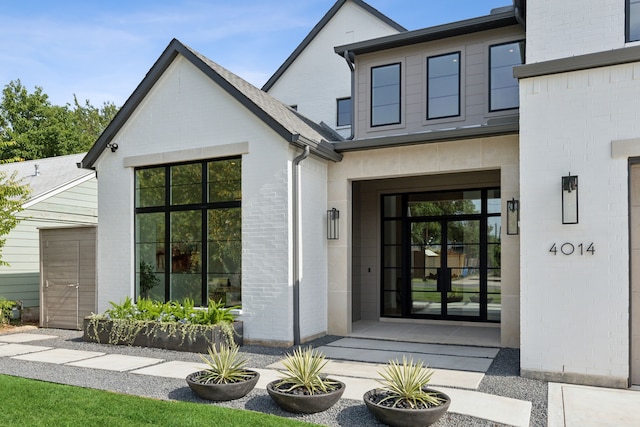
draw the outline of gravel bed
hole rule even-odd
[[[243,398],[234,401],[213,403],[196,397],[183,380],[69,366],[16,360],[6,357],[0,357],[0,373],[58,383],[80,386],[154,398],[195,402],[256,411],[328,426],[382,426],[369,412],[362,401],[343,399],[327,411],[316,414],[302,415],[292,414],[282,410],[274,403],[265,391],[255,389]],[[530,426],[547,426],[547,382],[519,378],[519,351],[514,349],[501,349],[481,383],[478,391],[533,402]],[[139,347],[116,346],[83,342],[81,331],[36,329],[24,332],[58,336],[58,338],[39,342],[32,342],[27,344],[146,357],[159,358],[169,362],[174,360],[202,362],[198,354]],[[263,368],[280,360],[290,349],[256,346],[242,346],[241,350],[249,360],[249,367]],[[498,423],[448,412],[434,427],[451,427],[502,426]],[[309,343],[316,348],[342,337],[326,336]]]

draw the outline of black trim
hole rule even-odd
[[[462,99],[461,74],[462,70],[461,66],[462,58],[461,51],[452,52],[428,57],[426,59],[427,68],[426,77],[427,81],[426,96],[426,120],[435,120],[461,116],[461,97]],[[451,55],[457,55],[458,71],[457,69],[458,89],[457,97],[458,99],[458,113],[456,114],[443,116],[429,117],[429,86],[429,60],[431,59],[443,57]]]
[[[375,52],[401,47],[468,34],[516,25],[519,25],[514,8],[508,12],[498,13],[470,19],[402,33],[354,43],[338,46],[333,49],[338,55],[342,56],[346,50],[356,55]]]
[[[525,62],[525,55],[526,41],[523,39],[520,40],[515,40],[507,42],[495,44],[489,46],[488,55],[488,80],[487,84],[488,100],[488,111],[491,113],[495,112],[499,112],[519,109],[519,100],[518,102],[518,106],[505,108],[495,109],[491,109],[492,103],[492,86],[491,82],[492,74],[492,49],[496,47],[503,46],[511,44],[520,44],[521,65]],[[518,65],[514,65],[514,70]]]
[[[164,180],[165,192],[164,205],[145,207],[134,207],[134,222],[137,221],[137,214],[164,213],[164,243],[165,247],[164,260],[165,269],[164,274],[164,295],[165,301],[171,301],[171,267],[172,263],[171,254],[171,214],[175,212],[196,211],[201,212],[201,234],[200,238],[201,248],[200,258],[201,264],[201,301],[194,301],[202,306],[208,306],[208,237],[207,232],[208,218],[207,214],[209,210],[218,209],[241,208],[242,204],[241,200],[218,202],[208,202],[208,164],[212,162],[234,160],[243,161],[241,156],[230,156],[228,157],[145,166],[135,168],[135,171],[150,169],[164,169]],[[171,168],[175,166],[188,165],[194,165],[200,163],[202,176],[201,189],[201,202],[181,205],[171,205]],[[135,257],[135,270],[137,271],[138,258]],[[136,290],[135,301],[139,298],[138,290]],[[134,233],[134,245],[138,244]],[[137,174],[134,181],[137,182]]]
[[[109,143],[126,123],[156,83],[178,55],[181,55],[226,91],[234,98],[288,142],[299,147],[310,146],[312,153],[324,159],[334,161],[341,161],[341,156],[333,151],[332,145],[321,138],[329,136],[320,126],[292,110],[222,67],[187,47],[177,40],[173,39],[98,139],[80,163],[81,168],[91,169]],[[303,131],[313,134],[313,139],[290,130],[298,127]],[[287,128],[283,123],[294,123],[295,126]],[[227,78],[231,78],[238,87],[231,83]],[[254,99],[250,98],[245,92],[249,93]]]
[[[336,125],[337,127],[346,126],[352,126],[353,122],[353,101],[351,97],[345,97],[341,98],[336,99]],[[340,101],[344,101],[349,99],[352,103],[349,109],[349,114],[350,116],[349,123],[345,124],[340,122]]]
[[[514,77],[519,79],[549,75],[590,69],[631,63],[640,62],[640,46],[632,46],[623,48],[581,55],[519,66],[514,68]]]
[[[501,321],[489,319],[487,306],[489,294],[488,283],[488,271],[496,267],[489,267],[488,256],[489,243],[488,232],[488,218],[501,217],[501,213],[488,213],[489,190],[500,190],[500,187],[491,187],[455,189],[436,191],[419,191],[404,193],[389,193],[380,195],[381,239],[380,255],[382,260],[380,268],[380,317],[417,318],[497,323]],[[415,222],[428,222],[439,223],[441,228],[441,244],[446,248],[448,244],[447,229],[446,225],[450,222],[463,220],[478,221],[479,225],[478,233],[479,265],[479,290],[480,300],[478,316],[449,315],[447,311],[447,295],[451,290],[452,283],[447,274],[439,274],[449,269],[446,263],[446,256],[440,257],[440,264],[438,278],[437,289],[440,293],[441,303],[441,312],[437,315],[412,313],[411,286],[412,273],[411,268],[411,225]],[[474,214],[408,217],[408,206],[409,196],[419,194],[439,194],[469,191],[479,191],[481,195],[481,213]],[[391,221],[401,221],[402,236],[400,244],[389,244],[395,246],[399,246],[401,265],[387,267],[385,260],[385,223]],[[384,209],[385,197],[401,197],[401,211],[400,216],[385,216]],[[391,269],[395,271],[400,270],[399,274],[402,283],[399,290],[385,290],[385,272]],[[385,314],[385,293],[398,293],[397,297],[401,310],[399,315]]]
[[[397,125],[402,123],[402,64],[403,63],[399,62],[392,63],[371,67],[370,72],[370,126],[373,128],[393,125]],[[373,110],[374,108],[373,83],[374,78],[373,77],[374,70],[389,67],[395,66],[398,65],[398,121],[378,124],[374,124],[374,117]]]
[[[279,79],[307,47],[346,2],[346,0],[338,0],[313,28],[310,32],[262,87],[263,91],[268,92]],[[361,0],[350,0],[355,4],[393,28],[399,32],[405,32],[408,30],[402,26]]]

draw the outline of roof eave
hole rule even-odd
[[[335,15],[347,0],[338,0],[313,28],[310,32],[262,87],[263,91],[268,92],[279,79],[320,32]],[[383,22],[400,32],[406,32],[407,29],[380,12],[376,9],[361,0],[351,0],[356,4]]]
[[[337,142],[333,144],[335,151],[339,153],[364,150],[427,144],[459,140],[482,138],[515,134],[519,134],[519,123],[517,122],[502,123],[493,125],[485,125],[436,131],[389,136],[373,138]]]
[[[345,52],[351,52],[355,54],[362,54],[374,52],[447,38],[505,27],[518,24],[514,10],[507,12],[492,14],[480,17],[397,34],[359,42],[352,43],[335,47],[334,50],[338,55],[343,56]]]

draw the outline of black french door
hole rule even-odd
[[[498,189],[484,189],[429,193],[418,193],[383,196],[383,246],[381,315],[387,317],[428,318],[454,320],[485,321],[500,321],[500,198]]]

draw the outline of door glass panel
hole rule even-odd
[[[501,321],[501,270],[498,268],[489,268],[487,272],[487,319],[491,321]]]
[[[416,222],[411,224],[411,296],[412,300],[411,309],[412,314],[419,314],[440,315],[442,310],[441,299],[441,293],[439,285],[439,274],[442,261],[441,257],[442,251],[442,231],[440,222]]]
[[[388,218],[389,217],[400,217],[402,212],[401,201],[402,203],[402,197],[398,195],[392,196],[385,196],[383,200],[384,213],[384,217]]]
[[[447,315],[458,316],[469,316],[476,317],[480,316],[479,304],[469,304],[470,298],[480,292],[480,276],[479,271],[480,247],[479,243],[480,233],[480,220],[466,220],[464,221],[448,221],[447,226],[447,238],[448,242],[446,259],[450,282],[450,286],[447,293]]]
[[[409,195],[408,210],[408,215],[412,217],[476,214],[481,214],[481,209],[482,191],[478,190],[472,190],[468,191],[461,191],[413,194]]]

